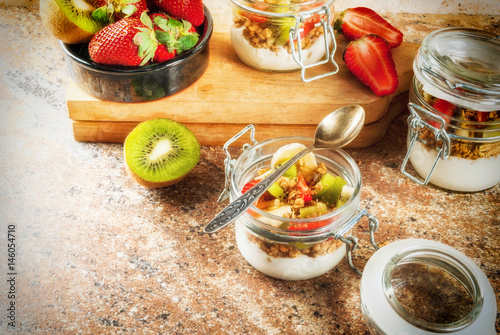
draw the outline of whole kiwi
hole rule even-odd
[[[200,158],[201,152],[200,146],[198,141],[194,134],[185,126],[175,121],[165,118],[158,118],[149,120],[142,122],[133,129],[126,138],[124,145],[124,155],[127,171],[134,180],[143,186],[150,188],[160,188],[172,185],[184,179],[189,172],[196,166]]]
[[[43,24],[50,33],[56,38],[68,44],[87,43],[96,32],[103,27],[102,23],[97,21],[92,18],[92,13],[97,7],[97,0],[40,0],[40,15]]]

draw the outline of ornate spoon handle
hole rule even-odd
[[[293,157],[287,161],[270,175],[259,182],[237,199],[224,208],[215,218],[211,220],[203,231],[207,233],[212,233],[224,227],[235,220],[241,215],[246,212],[250,206],[262,196],[269,187],[275,182],[291,167],[301,158],[310,152],[316,147],[313,146],[309,146],[298,153]]]

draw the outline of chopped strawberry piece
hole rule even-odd
[[[486,122],[488,120],[489,112],[478,111],[476,112],[477,114],[477,121],[480,122]]]
[[[347,67],[354,76],[362,83],[368,86],[373,92],[379,96],[384,96],[394,93],[398,87],[399,81],[395,65],[390,48],[386,40],[377,35],[367,35],[359,39],[349,43],[343,54],[343,58]]]
[[[350,8],[342,12],[336,21],[334,26],[338,33],[342,33],[348,41],[352,41],[361,38],[366,35],[373,34],[378,35],[387,40],[391,48],[395,48],[401,44],[403,40],[403,33],[392,25],[370,8],[362,7],[358,7],[354,8]]]
[[[301,196],[304,202],[307,202],[312,200],[312,197],[311,190],[307,184],[302,174],[299,174],[297,177],[297,184],[301,192]]]
[[[450,118],[454,114],[456,107],[455,105],[445,100],[441,99],[437,99],[432,105],[433,108],[437,111],[445,115],[444,120],[448,123],[450,122]],[[431,121],[427,122],[432,126],[438,129],[439,125],[440,124],[436,121],[431,120]]]
[[[244,193],[251,189],[251,188],[257,184],[260,180],[256,179],[254,180],[253,180],[244,185],[242,189],[242,193]]]
[[[325,226],[331,223],[332,219],[328,220],[325,220],[313,222],[296,223],[292,225],[288,228],[288,230],[292,230],[299,231],[315,229]]]

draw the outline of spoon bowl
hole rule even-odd
[[[320,149],[338,149],[344,147],[354,140],[361,130],[364,124],[365,114],[364,109],[358,105],[349,105],[340,108],[329,114],[319,123],[315,132],[314,140],[314,144],[302,150],[293,157],[284,163],[272,173],[254,186],[226,207],[215,217],[209,223],[204,230],[207,234],[217,231],[232,222],[248,210],[252,204],[262,196],[268,188],[302,157],[312,151]]]

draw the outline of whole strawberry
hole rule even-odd
[[[102,29],[94,35],[89,44],[89,53],[92,60],[96,63],[110,65],[133,66],[142,66],[146,64],[153,58],[157,47],[157,43],[152,26],[151,20],[145,12],[140,19],[132,17],[125,18],[107,26]],[[147,27],[149,23],[151,28]]]
[[[204,11],[203,4],[202,0],[152,0],[155,5],[161,10],[174,17],[188,21],[195,26],[201,25],[204,21]]]
[[[109,23],[113,23],[123,18],[128,17],[133,17],[140,18],[142,13],[148,10],[147,0],[97,0],[97,4],[98,8],[93,12],[92,17],[97,20],[107,24]]]
[[[158,46],[154,58],[154,62],[162,62],[172,58],[179,54],[192,48],[198,42],[199,36],[194,26],[189,22],[185,20],[180,21],[163,13],[153,13],[149,15],[154,24],[155,36],[158,42]]]
[[[379,96],[385,96],[393,93],[398,89],[399,80],[389,44],[385,39],[377,35],[370,34],[349,43],[344,52],[343,56],[346,66],[355,77],[362,83],[368,86],[373,92]]]

